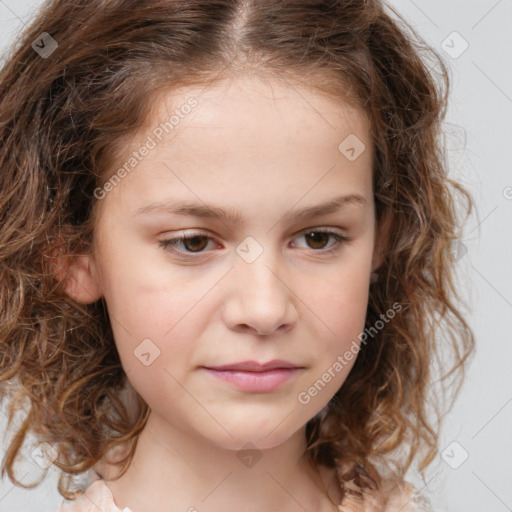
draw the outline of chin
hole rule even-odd
[[[214,442],[223,448],[237,451],[241,449],[249,443],[262,450],[274,448],[282,444],[295,434],[300,427],[291,429],[289,424],[286,425],[282,417],[274,421],[265,423],[265,425],[257,424],[247,424],[247,420],[243,425],[238,425],[233,422],[220,423],[224,425],[227,431],[219,427],[216,431],[217,436],[213,436],[211,431],[209,437]],[[289,418],[293,418],[291,414]]]

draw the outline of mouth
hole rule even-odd
[[[258,372],[264,372],[279,369],[300,369],[302,367],[288,361],[276,359],[265,363],[260,363],[256,361],[246,361],[216,366],[205,366],[205,368],[220,371],[235,371]]]
[[[208,374],[216,379],[235,387],[242,391],[252,393],[262,393],[274,391],[298,374],[304,368],[287,362],[280,362],[274,361],[266,364],[261,364],[253,362],[248,362],[212,367],[202,367]]]

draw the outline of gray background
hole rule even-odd
[[[400,12],[430,44],[440,51],[450,66],[452,81],[451,103],[445,125],[449,150],[450,173],[468,187],[476,200],[477,212],[467,222],[464,234],[464,247],[458,265],[461,291],[471,309],[469,319],[477,340],[477,351],[461,394],[445,423],[439,455],[427,472],[426,483],[411,473],[410,478],[421,492],[429,497],[436,512],[504,512],[512,509],[512,389],[510,320],[512,311],[512,276],[510,269],[512,250],[512,178],[510,153],[512,130],[512,77],[510,53],[512,49],[512,0],[429,0],[391,0],[390,4]],[[7,478],[0,480],[0,512],[56,512],[62,499],[56,490],[57,474],[51,470],[45,482],[33,491],[14,487]],[[0,55],[41,3],[40,0],[0,0]],[[18,475],[29,482],[38,476],[37,465],[27,461]],[[5,417],[0,410],[0,432],[5,433]]]

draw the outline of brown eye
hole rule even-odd
[[[208,243],[208,237],[201,235],[197,235],[190,237],[185,237],[181,240],[185,247],[192,252],[199,252],[205,248]]]
[[[314,231],[305,235],[311,248],[316,249],[321,249],[325,247],[329,240],[331,234],[324,232],[318,231]]]
[[[181,236],[158,241],[158,245],[167,251],[184,258],[188,257],[193,258],[198,257],[209,252],[207,248],[210,241],[215,247],[215,239],[202,233],[192,233],[187,236]],[[351,238],[345,236],[331,230],[319,228],[321,229],[311,229],[298,237],[306,240],[306,246],[301,248],[309,249],[320,254],[330,254],[340,250],[344,244],[350,242]],[[332,243],[328,244],[331,239]]]
[[[188,236],[184,236],[167,239],[159,241],[158,244],[166,250],[180,255],[183,255],[206,252],[204,250],[208,245],[209,242],[214,242],[214,239],[203,234],[198,233],[196,234],[192,234]]]
[[[350,242],[351,238],[345,236],[333,231],[323,228],[318,229],[311,229],[308,231],[303,233],[299,238],[303,238],[306,242],[306,247],[302,246],[304,248],[310,249],[321,254],[325,254],[332,253],[341,249],[345,243]],[[329,240],[334,241],[329,244]]]

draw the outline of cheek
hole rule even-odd
[[[321,372],[328,369],[338,360],[338,356],[347,356],[343,358],[343,371],[336,372],[336,384],[341,384],[354,364],[359,351],[361,334],[364,330],[369,296],[369,278],[371,263],[371,250],[360,252],[352,258],[344,261],[335,272],[330,273],[329,279],[324,280],[323,285],[311,289],[315,291],[310,294],[308,303],[317,319],[318,330],[316,337],[321,348],[318,352],[321,361],[317,371]]]
[[[363,264],[341,267],[339,272],[333,272],[317,290],[312,298],[311,302],[314,306],[315,312],[338,337],[344,338],[346,334],[363,329],[366,316],[369,294],[369,269],[370,265],[368,262],[368,268]]]
[[[176,278],[158,266],[145,264],[133,253],[123,259],[119,254],[104,259],[105,264],[102,268],[102,285],[116,344],[125,372],[143,380],[149,366],[152,372],[161,371],[172,362],[172,366],[178,366],[177,361],[188,357],[192,347],[191,340],[197,339],[197,332],[200,327],[198,312],[202,308],[198,307],[199,300],[205,293],[202,286],[190,286],[190,281]],[[144,363],[149,363],[147,368]]]
[[[187,298],[187,288],[180,280],[171,274],[166,266],[155,260],[154,249],[148,250],[134,244],[123,243],[123,238],[119,237],[103,247],[99,257],[101,264],[101,279],[104,296],[114,325],[116,320],[128,331],[135,336],[142,337],[157,333],[161,336],[170,329],[178,320],[182,311],[193,298]],[[130,250],[125,250],[124,245],[130,245]]]

